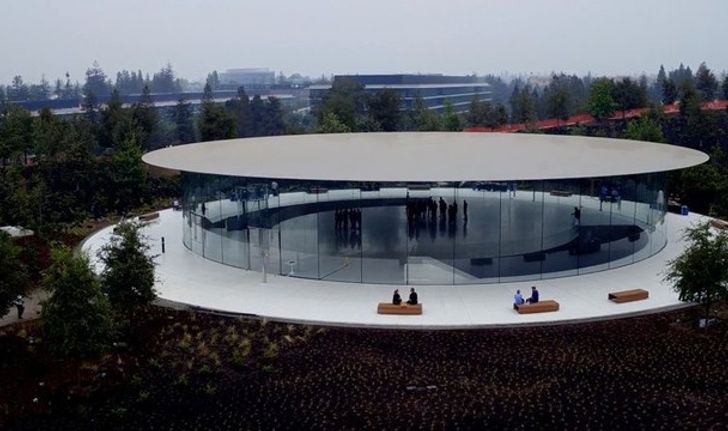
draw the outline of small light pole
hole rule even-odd
[[[161,248],[163,255],[165,252],[165,238],[163,237],[161,237]]]

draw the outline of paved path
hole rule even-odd
[[[23,317],[23,320],[31,320],[39,318],[41,307],[40,303],[48,297],[48,293],[45,291],[40,289],[36,289],[25,298],[25,309]],[[12,306],[7,314],[0,319],[0,327],[13,324],[19,321],[17,317],[17,311],[16,307]]]
[[[614,269],[577,276],[532,281],[471,285],[419,286],[420,298],[425,305],[425,314],[418,316],[402,316],[380,315],[376,314],[376,303],[390,299],[394,286],[313,280],[268,274],[268,283],[262,283],[261,272],[243,270],[214,262],[192,253],[182,243],[182,217],[180,212],[160,211],[160,218],[149,224],[145,232],[149,237],[152,253],[157,254],[157,289],[161,298],[183,305],[224,313],[252,315],[280,321],[326,325],[422,329],[443,329],[551,324],[624,317],[661,311],[686,306],[662,279],[666,261],[675,257],[683,250],[682,229],[691,223],[702,220],[702,216],[695,214],[686,217],[667,214],[669,244],[661,252],[640,262]],[[514,290],[529,291],[533,284],[538,285],[544,298],[558,300],[562,306],[560,312],[523,315],[516,314],[510,306]],[[650,299],[617,305],[607,300],[607,292],[639,288],[650,290]],[[98,272],[102,266],[94,253],[109,240],[113,227],[108,227],[89,238],[82,248],[89,253]],[[161,254],[160,239],[166,237],[166,253]],[[410,287],[401,285],[400,291]]]

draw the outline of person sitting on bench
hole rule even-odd
[[[519,289],[516,293],[514,296],[514,303],[513,305],[514,309],[517,309],[517,306],[524,304],[525,301]]]
[[[407,304],[412,305],[417,305],[418,303],[418,295],[413,287],[410,291],[409,299],[407,302]]]
[[[395,290],[393,295],[392,304],[396,305],[400,305],[402,301],[401,297],[397,288]]]
[[[536,287],[534,286],[532,286],[532,292],[531,297],[526,300],[527,303],[531,304],[538,303],[539,301],[539,293]]]

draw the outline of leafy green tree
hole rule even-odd
[[[644,107],[647,103],[647,90],[646,86],[641,85],[630,78],[624,78],[624,79],[617,81],[612,88],[612,94],[617,108],[623,111],[623,120],[626,114],[624,111]]]
[[[116,226],[110,242],[102,248],[99,257],[105,266],[102,276],[102,287],[113,309],[120,320],[125,321],[137,319],[156,297],[154,286],[155,280],[154,259],[149,252],[150,248],[142,234],[140,223],[126,222]]]
[[[37,159],[56,159],[62,150],[62,145],[66,129],[65,123],[58,119],[48,108],[44,108],[34,120],[33,129],[33,146]]]
[[[393,89],[384,89],[369,98],[367,102],[368,112],[372,119],[378,123],[383,131],[388,132],[398,131],[400,123],[400,112],[401,102],[398,94]]]
[[[661,126],[660,121],[649,117],[645,115],[635,120],[631,120],[628,124],[624,134],[624,138],[628,139],[655,142],[664,142],[664,138]]]
[[[662,99],[663,104],[668,105],[675,103],[678,97],[678,91],[676,85],[672,79],[666,79],[662,85]]]
[[[174,116],[174,120],[176,128],[177,144],[187,144],[195,141],[195,135],[192,110],[191,105],[181,98],[175,107]]]
[[[712,71],[707,67],[705,62],[701,63],[695,76],[695,86],[704,101],[711,101],[715,99],[716,92],[717,92],[719,83]]]
[[[214,102],[211,85],[207,84],[204,91],[200,115],[198,121],[198,128],[200,135],[201,141],[209,141],[234,138],[236,133],[236,127],[235,120],[227,114],[226,110]]]
[[[252,115],[249,97],[242,86],[238,88],[237,97],[230,100],[225,103],[226,110],[235,118],[237,134],[237,137],[244,138],[244,137],[253,136],[254,128]]]
[[[336,79],[324,99],[317,113],[317,117],[320,123],[326,113],[331,112],[352,131],[358,131],[357,124],[362,124],[360,117],[365,116],[366,106],[366,97],[363,86],[354,80],[346,78],[347,79]]]
[[[33,120],[29,111],[21,107],[11,105],[10,109],[5,113],[0,136],[0,159],[5,167],[8,160],[13,159],[17,161],[22,155],[22,161],[26,164],[28,155],[32,148],[33,140]]]
[[[528,123],[534,121],[537,117],[537,108],[536,104],[537,100],[534,96],[533,92],[530,86],[526,85],[522,88],[516,83],[510,100],[511,106],[511,118],[513,123]]]
[[[128,114],[128,110],[123,108],[123,103],[118,90],[114,89],[109,100],[106,105],[100,112],[99,143],[102,148],[118,148],[125,137],[125,133],[130,127],[131,119]]]
[[[422,98],[418,96],[414,101],[413,118],[413,122],[417,131],[438,131],[442,130],[442,124],[440,116],[436,111],[427,109],[424,104]]]
[[[0,316],[4,316],[18,295],[23,295],[28,287],[27,269],[21,258],[22,249],[13,243],[11,237],[4,232],[0,232],[0,268],[3,268],[0,272]]]
[[[718,300],[728,300],[728,231],[724,230],[715,231],[711,229],[709,221],[685,229],[685,239],[689,245],[681,255],[669,262],[665,280],[673,285],[674,290],[679,293],[680,300],[701,303],[705,308],[705,317],[709,319],[711,307]]]
[[[602,121],[611,117],[617,106],[615,101],[612,95],[614,86],[613,82],[607,78],[599,78],[593,82],[588,104],[590,114],[599,121]]]
[[[458,131],[462,130],[462,126],[461,121],[459,115],[455,112],[454,107],[450,101],[446,101],[443,116],[443,126],[446,131]]]
[[[279,98],[270,96],[265,104],[263,131],[263,136],[270,136],[281,135],[285,133],[286,127],[283,115],[283,110]]]
[[[148,185],[147,171],[141,159],[143,152],[138,134],[130,134],[121,145],[114,153],[111,160],[111,168],[113,182],[111,185],[112,190],[106,191],[115,198],[114,207],[118,213],[122,214],[139,205],[147,197]]]
[[[568,120],[569,116],[569,110],[570,96],[567,90],[562,87],[558,87],[549,92],[547,99],[547,111],[549,116],[564,121]]]
[[[331,112],[326,112],[323,117],[323,119],[319,125],[317,132],[320,133],[350,133],[351,129],[339,120],[335,113]]]
[[[90,267],[88,257],[81,255],[76,257],[71,250],[64,246],[58,246],[51,251],[51,265],[46,271],[42,284],[43,288],[50,293],[50,297],[44,302],[41,315],[43,323],[44,339],[53,353],[64,356],[81,357],[102,351],[110,344],[113,333],[113,320],[108,300],[102,292],[99,280]]]

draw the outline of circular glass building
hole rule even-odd
[[[665,246],[666,172],[703,163],[708,157],[700,152],[670,145],[612,139],[516,134],[464,133],[374,133],[364,134],[286,136],[210,142],[169,148],[146,154],[143,160],[152,165],[182,171],[184,244],[192,253],[227,265],[288,276],[341,282],[401,284],[479,284],[573,276],[629,265],[658,253]]]

